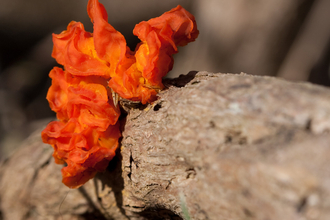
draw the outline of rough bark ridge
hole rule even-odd
[[[61,184],[60,166],[53,163],[51,147],[42,144],[38,133],[30,137],[19,150],[3,163],[0,170],[0,210],[4,219],[186,219],[330,219],[330,90],[325,88],[306,83],[292,83],[275,78],[228,74],[198,73],[191,72],[187,76],[168,81],[169,88],[160,94],[159,100],[148,106],[130,109],[125,123],[121,148],[117,158],[111,162],[107,171],[98,175],[78,190],[70,190]]]

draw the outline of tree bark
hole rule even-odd
[[[42,143],[39,131],[34,134],[12,155],[0,166],[0,219],[125,219],[289,219],[330,219],[330,89],[306,83],[293,83],[270,77],[260,77],[243,74],[216,74],[204,72],[192,72],[187,75],[165,82],[168,88],[159,94],[159,99],[150,105],[131,108],[122,103],[129,115],[123,120],[123,136],[120,149],[115,159],[111,161],[106,172],[100,173],[78,190],[70,190],[61,183],[60,165],[54,164],[51,147]]]

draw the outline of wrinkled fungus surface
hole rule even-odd
[[[86,32],[82,23],[74,21],[70,22],[66,30],[59,34],[53,34],[53,41],[54,45],[52,55],[64,68],[55,67],[51,70],[49,75],[52,80],[52,84],[47,95],[47,99],[51,108],[57,115],[58,121],[50,122],[42,132],[42,140],[50,145],[55,149],[53,155],[57,164],[67,164],[62,170],[63,183],[71,188],[78,188],[90,179],[94,177],[96,173],[105,170],[109,162],[115,155],[121,133],[119,129],[119,123],[120,109],[111,97],[113,92],[117,93],[120,97],[134,101],[139,101],[145,104],[154,101],[159,90],[163,89],[162,78],[173,68],[173,54],[178,52],[177,46],[184,46],[198,37],[198,32],[194,17],[182,7],[178,6],[156,18],[141,22],[135,26],[133,32],[141,41],[136,47],[135,51],[131,51],[127,46],[124,36],[113,28],[107,21],[107,13],[103,5],[96,0],[89,0],[87,10],[89,16],[94,26],[93,33]]]

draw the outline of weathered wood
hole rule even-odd
[[[4,219],[89,219],[96,216],[100,219],[271,219],[330,219],[330,90],[322,87],[306,83],[293,83],[275,78],[228,74],[192,73],[186,76],[167,82],[168,89],[160,93],[160,98],[154,103],[142,109],[131,109],[125,121],[121,150],[115,160],[111,162],[107,171],[98,175],[78,190],[70,190],[61,184],[60,166],[53,163],[51,147],[41,143],[39,132],[33,136],[0,167],[0,207]]]

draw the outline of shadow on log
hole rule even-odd
[[[110,164],[107,171],[99,174],[78,190],[70,190],[61,184],[61,166],[53,164],[52,148],[41,143],[39,131],[32,135],[12,156],[2,163],[0,171],[0,207],[2,219],[168,219],[291,219],[330,219],[330,90],[325,88],[307,83],[293,83],[270,77],[259,77],[242,74],[216,74],[204,72],[192,72],[187,76],[165,82],[169,89],[160,93],[157,101],[143,109],[133,108],[129,110],[125,123],[121,148],[117,156]]]

